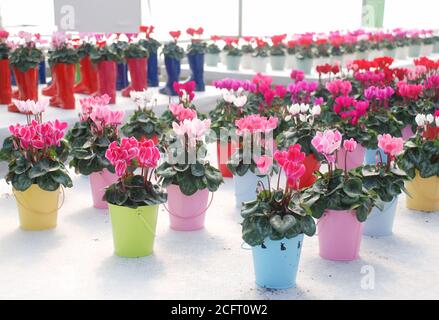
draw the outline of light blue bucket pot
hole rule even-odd
[[[297,69],[301,70],[306,74],[311,74],[312,67],[313,61],[314,60],[306,58],[304,59],[297,59],[296,63],[297,67]]]
[[[235,203],[237,208],[241,208],[243,202],[251,201],[256,199],[256,192],[257,184],[260,179],[257,175],[248,170],[243,176],[236,175],[233,177],[235,189]]]
[[[364,163],[373,165],[377,163],[376,162],[377,151],[379,151],[381,155],[381,158],[384,163],[387,162],[387,157],[385,153],[379,148],[377,149],[366,149],[365,155],[365,159]]]
[[[396,212],[397,204],[397,196],[390,202],[385,202],[384,205],[383,211],[382,211],[376,207],[373,208],[367,219],[363,224],[363,235],[370,236],[374,236],[378,237],[391,235],[393,232],[393,226]]]
[[[274,289],[285,289],[295,287],[296,283],[296,279],[303,241],[304,235],[302,234],[290,239],[272,240],[268,238],[264,241],[264,248],[261,246],[252,247],[255,274],[257,286]]]
[[[421,46],[419,45],[412,45],[409,49],[409,57],[415,57],[415,58],[420,56],[421,52]]]

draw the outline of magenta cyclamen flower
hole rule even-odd
[[[357,145],[357,142],[352,138],[348,140],[345,140],[343,143],[343,147],[346,151],[351,152],[352,152],[356,149]]]
[[[323,132],[318,131],[315,136],[311,141],[311,143],[316,150],[320,153],[324,155],[328,162],[333,163],[335,162],[335,152],[341,147],[342,137],[341,133],[337,130],[330,130],[328,129]]]
[[[326,87],[329,92],[335,97],[340,95],[343,96],[347,96],[352,90],[352,86],[351,82],[346,80],[346,81],[338,79],[337,79],[330,82],[326,83]]]
[[[287,178],[288,184],[296,188],[298,184],[299,179],[306,173],[306,169],[303,163],[306,157],[305,153],[301,151],[301,148],[299,144],[296,144],[289,147],[287,151],[282,151],[276,150],[274,154],[274,158],[282,169],[283,169]]]

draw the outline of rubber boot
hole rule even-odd
[[[121,90],[125,88],[129,85],[128,76],[128,69],[127,64],[123,63],[118,63],[117,66],[117,77],[116,88],[117,90]]]
[[[77,93],[86,94],[90,94],[89,87],[90,87],[89,66],[87,65],[91,64],[90,58],[88,54],[80,60],[80,81],[74,85],[74,92]]]
[[[189,80],[190,81],[194,81],[196,85],[195,87],[195,91],[205,91],[204,74],[204,53],[197,53],[195,54],[191,54],[187,56],[189,64],[191,71],[191,76]]]
[[[56,84],[56,71],[54,67],[54,65],[51,66],[52,79],[49,85],[46,87],[42,89],[42,95],[47,96],[51,96],[55,95],[57,91]]]
[[[9,64],[9,60],[7,59],[4,59],[0,60],[0,104],[6,104],[6,105],[11,103],[12,94],[11,81],[11,74]]]
[[[16,79],[19,92],[18,100],[28,100],[38,101],[38,67],[31,68],[24,72],[22,72],[16,67],[14,67],[14,74]],[[19,112],[19,111],[15,104],[13,103],[8,105],[8,111],[13,112]]]
[[[75,100],[73,88],[74,88],[75,76],[75,70],[76,64],[59,64],[59,69],[57,75],[57,87],[58,91],[57,96],[60,103],[59,107],[63,109],[75,109]]]
[[[61,101],[59,95],[59,90],[58,86],[60,85],[59,77],[61,72],[63,71],[62,64],[58,63],[54,64],[52,69],[53,71],[52,84],[54,85],[55,91],[49,101],[49,105],[54,107],[58,107],[61,105]]]
[[[39,63],[39,83],[42,84],[46,84],[46,63],[44,59]]]
[[[116,101],[116,83],[117,65],[115,61],[102,61],[97,64],[98,76],[98,82],[97,95],[101,96],[107,93],[110,97],[110,104],[114,104]]]
[[[148,58],[147,72],[148,82],[148,86],[151,87],[158,87],[159,85],[158,70],[158,57],[157,52],[151,52]]]
[[[175,59],[165,56],[165,64],[167,75],[167,80],[166,85],[165,87],[160,89],[159,92],[162,94],[173,96],[177,96],[179,94],[174,90],[173,86],[174,82],[178,82],[179,80],[181,68],[181,61],[176,59]]]
[[[147,88],[147,58],[128,58],[127,63],[130,75],[131,81],[130,85],[126,88],[121,91],[123,97],[129,97],[131,91],[142,91]]]

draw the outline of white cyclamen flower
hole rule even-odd
[[[289,111],[292,115],[296,115],[300,113],[301,108],[299,104],[294,104],[289,107]]]
[[[415,120],[418,126],[420,127],[425,125],[426,121],[426,116],[423,114],[418,114],[417,116],[416,114]]]
[[[233,103],[236,107],[240,108],[244,106],[246,104],[247,100],[247,96],[243,95],[241,96],[235,97],[234,101],[233,99]]]
[[[319,116],[321,112],[321,108],[320,105],[314,105],[311,110],[311,114],[314,116]]]
[[[301,122],[306,122],[307,120],[307,115],[305,114],[301,114],[300,113],[299,118]]]
[[[434,116],[432,114],[428,114],[426,117],[427,122],[430,124],[434,122]]]
[[[301,113],[305,113],[308,112],[309,108],[309,105],[307,104],[302,104],[301,103],[300,108]]]
[[[235,99],[235,95],[230,91],[226,89],[221,89],[222,96],[225,102],[229,103],[233,103]]]

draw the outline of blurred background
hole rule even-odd
[[[127,0],[119,2],[118,6],[113,6],[112,1],[92,0],[63,0],[0,0],[0,13],[2,26],[10,31],[30,29],[34,32],[38,32],[47,36],[57,29],[56,3],[73,3],[78,6],[84,3],[92,12],[97,28],[102,21],[110,20],[117,26],[118,20],[135,21],[140,18],[142,24],[156,26],[155,37],[161,40],[168,40],[168,31],[201,26],[205,29],[205,36],[216,35],[243,36],[264,36],[283,33],[322,32],[333,30],[353,30],[361,27],[363,0],[309,0],[305,1],[287,0],[223,0],[219,1],[207,0]],[[383,29],[399,27],[438,29],[437,0],[385,0]],[[109,31],[107,30],[86,30],[94,32]],[[120,6],[128,8],[121,12]],[[86,27],[92,28],[93,24]]]

